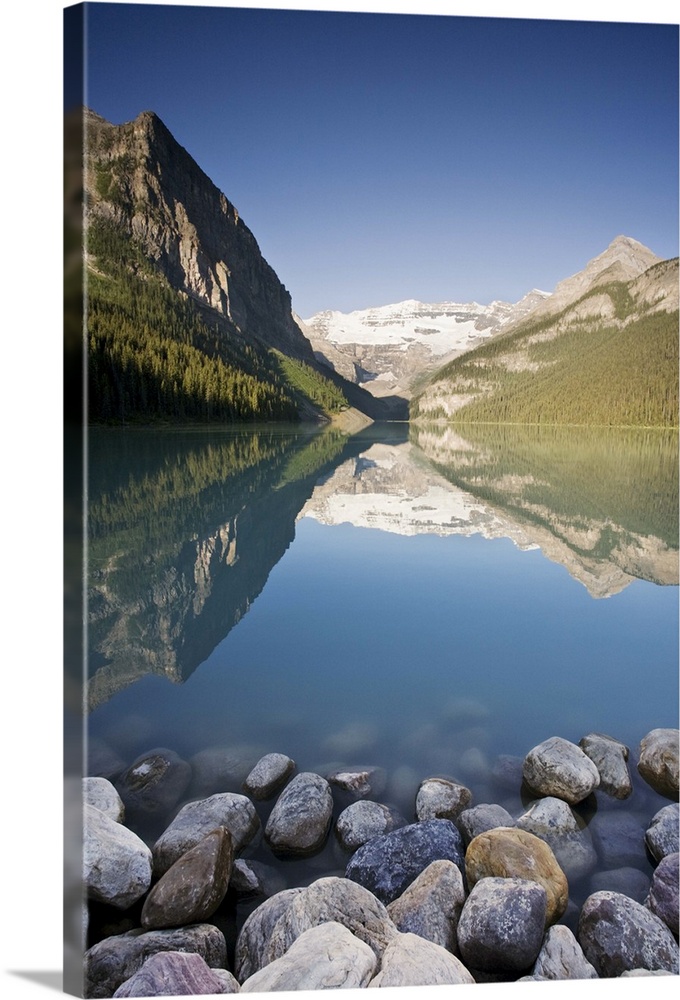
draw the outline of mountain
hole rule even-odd
[[[586,424],[678,427],[678,259],[664,261],[633,239],[618,236],[603,253],[591,260],[582,271],[559,283],[554,292],[519,321],[508,324],[501,335],[441,367],[411,402],[412,419],[533,423]]]
[[[450,302],[424,303],[414,300],[346,313],[330,310],[318,313],[300,323],[318,359],[345,377],[363,385],[377,397],[392,393],[409,397],[416,382],[447,361],[491,338],[532,310],[547,297],[548,293],[534,289],[515,304],[495,300],[486,307],[475,302],[463,303]]]
[[[89,333],[90,419],[120,421],[158,417],[220,420],[322,418],[356,408],[371,419],[381,413],[371,396],[320,365],[293,316],[290,295],[260,252],[256,239],[225,195],[217,188],[153,112],[142,112],[134,121],[115,126],[86,108],[83,113],[86,163],[84,174],[85,232]]]

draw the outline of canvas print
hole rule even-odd
[[[66,589],[67,987],[90,998],[493,984],[644,978],[644,990],[663,991],[678,964],[678,25],[145,4],[88,3],[66,8],[65,553],[72,584]]]

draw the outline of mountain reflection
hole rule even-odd
[[[561,564],[597,598],[616,594],[636,578],[663,584],[678,583],[678,435],[658,432],[511,427],[416,427],[378,424],[351,438],[330,430],[318,432],[289,427],[209,431],[95,429],[90,432],[88,482],[88,705],[91,710],[150,672],[179,683],[192,674],[248,610],[295,536],[295,521],[304,515],[332,525],[343,522],[400,534],[480,534],[488,538],[510,538],[520,549],[540,548],[547,558]]]
[[[145,674],[154,673],[176,682],[185,680],[239,621],[263,587],[271,571],[293,540],[296,516],[319,478],[358,449],[345,436],[332,431],[310,432],[291,427],[230,432],[121,430],[94,429],[89,438],[88,557],[88,708],[93,709]]]

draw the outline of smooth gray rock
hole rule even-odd
[[[223,981],[216,976],[199,954],[188,954],[181,952],[164,952],[149,957],[140,970],[122,984],[113,994],[115,998],[221,994],[235,991],[226,989]]]
[[[242,983],[269,962],[266,956],[272,932],[278,921],[291,905],[295,897],[306,890],[297,887],[283,890],[262,903],[247,917],[237,938],[234,963],[236,977]]]
[[[543,940],[547,906],[547,896],[544,888],[536,882],[524,879],[487,877],[482,879],[474,886],[463,907],[458,925],[458,943],[462,960],[468,968],[496,972],[529,970],[536,960]]]
[[[647,854],[645,846],[646,818],[638,812],[612,810],[597,813],[590,821],[589,828],[595,848],[600,859],[602,869],[615,869],[625,867],[634,867],[642,869],[647,865]]]
[[[523,765],[523,777],[528,786],[539,794],[560,798],[571,804],[577,804],[589,796],[600,785],[600,777],[597,768],[591,759],[575,744],[560,737],[551,737],[535,747],[526,755]]]
[[[600,891],[585,899],[580,915],[577,936],[586,957],[601,977],[616,977],[628,970],[643,968],[653,971],[661,969],[678,974],[678,945],[672,933],[659,917],[645,907],[626,896],[608,891]]]
[[[677,802],[664,807],[655,814],[650,825],[645,834],[645,841],[650,852],[657,862],[662,860],[666,855],[678,852],[680,848],[679,841],[680,808]]]
[[[627,763],[629,759],[630,752],[628,747],[620,741],[604,734],[596,733],[591,733],[579,740],[579,746],[594,763],[600,776],[599,790],[617,799],[627,799],[632,792],[632,783]]]
[[[592,979],[598,978],[596,970],[586,958],[575,936],[567,926],[558,924],[548,929],[533,969],[533,976],[547,980]]]
[[[302,772],[294,777],[278,798],[265,827],[265,839],[275,853],[305,856],[321,849],[327,837],[332,817],[333,802],[330,787],[326,779],[312,772]]]
[[[457,925],[466,896],[461,870],[452,862],[447,860],[438,860],[427,866],[396,900],[387,905],[387,912],[400,932],[416,934],[441,946],[454,954],[457,950]]]
[[[433,860],[450,860],[462,870],[464,865],[464,849],[462,837],[452,821],[444,819],[433,819],[409,825],[373,839],[357,850],[347,865],[346,877],[366,887],[383,903],[388,904],[401,895],[406,888]]]
[[[376,766],[366,767],[348,767],[335,770],[328,774],[327,779],[329,783],[347,793],[354,798],[361,799],[371,795],[381,795],[386,786],[386,774],[384,769]]]
[[[224,936],[218,928],[209,923],[176,929],[144,932],[140,929],[109,937],[97,943],[85,953],[84,960],[85,976],[84,995],[91,998],[111,997],[118,988],[138,971],[149,957],[159,952],[178,951],[200,954],[210,967],[226,967],[226,944]]]
[[[530,804],[526,811],[515,822],[516,827],[530,832],[544,840],[551,848],[561,868],[569,880],[579,880],[592,871],[597,865],[597,855],[589,832],[584,823],[573,811],[565,800],[549,796]]]
[[[97,808],[115,822],[122,823],[125,815],[125,808],[121,798],[111,781],[103,777],[84,777],[83,782],[83,798],[84,802]]]
[[[230,972],[225,969],[211,969],[213,975],[221,982],[223,989],[223,993],[236,993],[240,992],[240,985],[235,977]]]
[[[264,953],[267,962],[273,961],[282,956],[299,936],[311,927],[330,921],[341,923],[353,934],[371,948],[379,959],[397,931],[384,905],[366,889],[347,879],[333,876],[328,876],[317,880],[293,899],[272,929],[268,945]]]
[[[638,771],[648,784],[661,794],[677,800],[679,789],[679,729],[662,729],[651,730],[642,740],[640,744],[640,755],[638,765]]]
[[[233,861],[233,848],[230,832],[223,827],[218,827],[178,859],[152,888],[144,903],[141,915],[141,925],[147,930],[181,926],[205,921],[217,910],[227,892]]]
[[[252,802],[245,796],[236,793],[226,792],[213,795],[207,798],[187,803],[155,843],[153,849],[154,874],[163,875],[179,858],[220,825],[230,832],[235,854],[251,841],[260,828],[260,822]]]
[[[650,888],[650,879],[645,873],[636,868],[627,867],[596,872],[591,875],[589,882],[591,894],[603,890],[607,890],[623,894],[640,903],[644,903]]]
[[[152,873],[152,858],[150,849],[137,835],[95,807],[85,803],[84,808],[83,881],[89,898],[123,909],[128,908],[146,893],[151,883]]]
[[[447,985],[470,984],[476,981],[460,960],[443,947],[419,935],[412,933],[399,933],[390,943],[384,953],[379,973],[368,983],[369,988],[408,987],[435,985]]]
[[[244,981],[241,986],[240,993],[345,988],[358,988],[366,986],[373,975],[377,966],[376,956],[370,948],[339,923],[328,922],[310,928],[296,939],[286,953]]]
[[[646,904],[649,909],[664,921],[674,935],[678,938],[679,928],[679,909],[680,905],[679,896],[679,864],[680,854],[676,852],[664,857],[657,867],[653,875],[649,894]]]
[[[273,867],[257,861],[241,859],[236,859],[233,864],[229,888],[241,896],[255,895],[272,896],[286,888],[285,879],[281,873]]]
[[[509,812],[500,805],[483,803],[467,809],[463,810],[457,818],[456,825],[461,832],[466,846],[479,834],[498,827],[511,827],[515,826],[515,821]]]
[[[192,774],[191,766],[175,752],[166,748],[157,748],[139,756],[127,770],[117,779],[116,786],[127,811],[128,815],[141,815],[162,816],[170,811],[177,804],[189,785]]]
[[[387,806],[370,800],[360,800],[351,804],[340,813],[336,821],[335,828],[336,835],[340,843],[345,850],[353,852],[373,838],[391,831],[406,824],[406,820]]]
[[[244,791],[253,798],[257,800],[265,800],[271,798],[278,792],[295,770],[295,762],[289,757],[280,753],[269,753],[261,758],[247,776],[243,784]]]
[[[416,798],[416,814],[418,821],[422,821],[434,819],[454,819],[465,809],[469,806],[472,800],[472,793],[466,786],[443,778],[433,777],[425,779],[421,783]]]

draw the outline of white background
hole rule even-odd
[[[3,465],[2,506],[2,619],[5,639],[3,716],[1,897],[0,978],[2,997],[19,1000],[55,995],[40,973],[60,971],[62,962],[62,761],[61,750],[62,630],[61,275],[62,271],[61,214],[62,3],[57,0],[12,0],[4,6],[0,64],[2,105],[0,272],[3,306],[0,336]],[[672,2],[537,2],[418,2],[329,2],[234,0],[232,6],[560,18],[570,19],[679,22]],[[678,980],[658,979],[471,987],[475,998],[570,998],[669,997]],[[388,990],[399,1000],[413,1000],[422,990]],[[427,995],[447,996],[455,987],[432,987]]]

